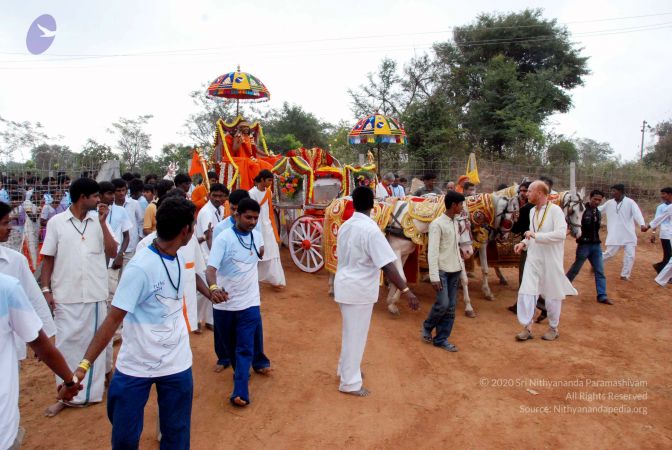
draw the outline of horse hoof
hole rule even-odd
[[[465,315],[470,318],[474,318],[476,317],[476,313],[472,310],[468,311],[465,311]]]
[[[490,294],[491,295],[487,295],[486,294],[485,299],[489,301],[494,301],[495,299],[494,295]]]
[[[400,312],[398,308],[394,307],[396,308],[388,308],[389,312],[395,317],[399,317],[400,316]]]

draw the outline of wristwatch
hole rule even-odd
[[[64,385],[68,388],[70,388],[76,385],[79,381],[78,377],[75,375],[73,375],[72,381],[64,383]]]

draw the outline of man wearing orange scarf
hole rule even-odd
[[[263,258],[258,267],[260,281],[270,283],[274,288],[281,289],[286,285],[285,277],[281,262],[278,243],[280,241],[272,203],[272,193],[271,188],[273,181],[273,173],[268,170],[262,170],[254,180],[256,186],[249,190],[250,197],[260,204],[261,210],[257,227],[262,233],[264,241],[264,253]]]

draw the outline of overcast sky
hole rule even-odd
[[[42,122],[50,134],[63,136],[62,142],[78,152],[88,137],[114,146],[114,138],[105,131],[120,117],[154,114],[149,126],[154,154],[166,143],[189,142],[182,134],[185,118],[195,110],[188,93],[239,65],[265,82],[272,95],[269,107],[280,107],[284,101],[298,104],[322,119],[334,122],[344,119],[354,124],[347,91],[365,82],[367,73],[375,71],[383,56],[393,58],[401,64],[430,49],[431,43],[449,39],[451,27],[471,23],[478,13],[518,11],[526,7],[543,7],[545,16],[567,25],[588,61],[592,74],[585,79],[585,85],[572,91],[574,106],[569,113],[552,117],[547,127],[563,134],[609,142],[625,160],[638,157],[642,119],[653,125],[672,116],[672,89],[668,88],[672,61],[669,43],[672,39],[672,2],[663,0],[584,0],[521,2],[509,0],[456,2],[452,1],[348,1],[326,2],[299,0],[288,2],[269,1],[159,0],[105,2],[69,0],[0,0],[0,115],[10,120]],[[53,45],[42,55],[31,55],[26,48],[26,33],[32,22],[43,13],[53,15],[58,27]]]

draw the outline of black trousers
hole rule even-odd
[[[653,265],[657,273],[660,273],[662,269],[666,266],[672,256],[672,245],[670,239],[660,239],[661,244],[663,249],[663,260]]]

